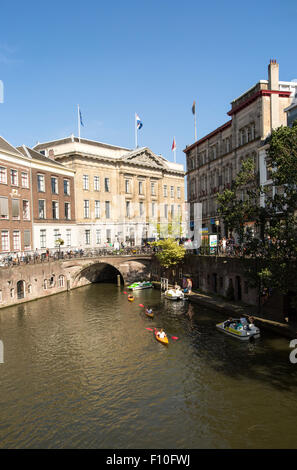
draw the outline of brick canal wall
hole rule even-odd
[[[151,260],[150,256],[135,257],[121,257],[114,256],[95,259],[90,258],[82,259],[76,259],[53,261],[46,261],[42,263],[18,265],[10,267],[0,267],[0,308],[10,306],[44,297],[87,285],[94,282],[103,281],[106,279],[116,281],[119,274],[122,283],[126,284],[137,280],[150,279],[151,267]]]
[[[257,289],[250,286],[244,272],[244,261],[238,258],[214,256],[201,256],[191,254],[186,256],[183,264],[173,269],[161,269],[156,258],[153,259],[152,266],[152,279],[159,281],[161,276],[169,279],[169,283],[173,284],[176,282],[181,285],[183,276],[190,276],[193,282],[193,289],[198,289],[205,293],[214,294],[231,301],[239,302],[256,307],[260,317],[279,322],[284,322],[283,303],[282,295],[274,294],[270,298],[262,297],[259,298]]]

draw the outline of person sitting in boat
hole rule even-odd
[[[226,328],[230,326],[232,324],[233,320],[231,317],[226,321],[225,320],[224,327],[225,328]]]
[[[157,336],[161,339],[165,338],[166,336],[166,334],[162,328],[161,330],[157,332]]]
[[[153,312],[151,308],[149,307],[146,308],[146,313],[148,314],[152,314]]]

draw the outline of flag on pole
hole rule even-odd
[[[139,116],[136,114],[136,122],[137,130],[141,129],[143,126],[143,124]]]
[[[84,128],[84,125],[82,119],[82,115],[80,109],[79,110],[80,119],[80,123]]]
[[[192,112],[195,116],[196,108],[196,104],[195,99],[192,106]]]
[[[172,147],[172,151],[175,151],[176,149],[176,145],[175,138],[174,136]]]

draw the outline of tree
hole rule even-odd
[[[151,244],[156,247],[157,247],[158,251],[156,252],[156,256],[159,261],[161,266],[168,269],[173,267],[180,263],[184,258],[186,251],[186,249],[172,238],[166,238],[168,239],[156,241]]]
[[[267,140],[266,162],[270,169],[271,186],[261,187],[256,178],[252,178],[252,162],[245,162],[230,189],[225,191],[218,196],[219,211],[226,225],[238,233],[240,241],[244,247],[242,255],[245,259],[245,270],[251,285],[258,288],[260,294],[263,289],[276,289],[285,295],[290,291],[297,292],[297,279],[296,275],[297,263],[297,121],[292,128],[282,127],[272,131],[271,135]],[[253,221],[258,229],[258,238],[254,236],[244,228],[246,221]],[[247,196],[244,201],[240,201],[238,194],[245,187]],[[260,195],[265,199],[265,207],[260,207]]]

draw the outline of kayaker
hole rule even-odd
[[[151,314],[152,314],[153,311],[152,310],[149,306],[146,310],[146,313]]]
[[[165,338],[166,336],[166,334],[162,328],[161,330],[157,332],[157,336],[161,339]]]

